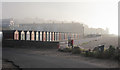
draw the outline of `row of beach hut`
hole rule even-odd
[[[40,31],[20,31],[16,30],[14,33],[14,40],[26,40],[39,41],[55,41],[68,40],[68,38],[77,39],[81,38],[80,37],[80,34],[76,33],[72,33],[58,32],[54,32]]]

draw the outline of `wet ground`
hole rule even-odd
[[[75,55],[70,53],[66,53],[57,51],[57,49],[25,49],[15,48],[17,49],[13,48],[4,48],[3,51],[3,58],[6,59],[7,59],[14,62],[17,65],[21,67],[19,68],[117,68],[118,66],[118,62],[113,60],[109,60],[97,59],[88,57],[84,57],[79,55]]]

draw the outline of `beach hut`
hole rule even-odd
[[[69,34],[69,38],[73,37],[72,36],[70,32]]]
[[[78,34],[76,34],[76,40],[78,38]]]
[[[36,41],[40,40],[39,39],[38,37],[39,35],[38,30],[36,33]]]
[[[52,36],[50,31],[49,36],[49,41],[51,41],[51,36]]]
[[[31,32],[27,31],[26,40],[30,40],[30,33]]]
[[[46,41],[46,32],[43,32],[43,41]]]
[[[64,39],[67,40],[67,35],[68,34],[64,33]]]
[[[56,33],[55,39],[57,42],[57,31]]]
[[[59,31],[57,34],[57,41],[59,41]]]
[[[59,33],[59,42],[61,39],[61,33]]]
[[[72,39],[74,39],[74,32],[72,35]]]
[[[52,41],[54,41],[54,32],[52,32]]]
[[[66,40],[68,40],[68,33],[66,33]]]
[[[21,33],[21,40],[25,40],[25,32],[23,30]]]
[[[42,41],[42,32],[40,32],[40,41]]]
[[[61,40],[65,39],[64,38],[64,33],[61,33]]]
[[[35,37],[34,32],[35,31],[32,31],[31,36],[31,40],[34,40],[34,35]]]
[[[19,40],[19,32],[16,30],[14,33],[14,40]]]
[[[56,41],[56,32],[54,32],[54,41]]]
[[[47,32],[47,41],[49,41],[49,32]]]

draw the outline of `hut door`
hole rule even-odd
[[[47,40],[46,39],[46,35],[44,31],[43,36],[43,41]]]
[[[38,41],[38,32],[36,32],[36,41]]]
[[[42,32],[40,32],[40,41],[42,41]]]
[[[49,41],[49,32],[47,32],[47,41]]]
[[[32,31],[31,36],[31,40],[34,40],[34,31]]]
[[[50,31],[50,35],[49,38],[50,36],[49,40],[51,41],[51,33]]]
[[[14,40],[19,40],[19,32],[16,30],[14,33]]]
[[[61,33],[59,33],[59,42],[61,39]]]
[[[16,31],[14,33],[14,40],[16,40],[17,36]]]
[[[19,32],[17,30],[16,36],[16,40],[19,40]]]
[[[52,34],[52,41],[54,41],[54,31]]]
[[[57,41],[59,41],[59,33],[57,33]]]
[[[30,33],[31,32],[27,31],[27,40],[30,40]]]
[[[23,30],[21,33],[21,40],[25,40],[25,34]]]

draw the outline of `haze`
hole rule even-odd
[[[103,29],[109,28],[111,34],[116,34],[117,36],[118,32],[118,7],[117,3],[107,2],[99,2],[101,3],[97,2],[3,2],[2,5],[2,18],[19,18],[17,19],[26,18],[41,18],[46,20],[50,20],[67,21],[72,21],[81,22],[88,25],[89,27],[100,28],[105,28]]]

